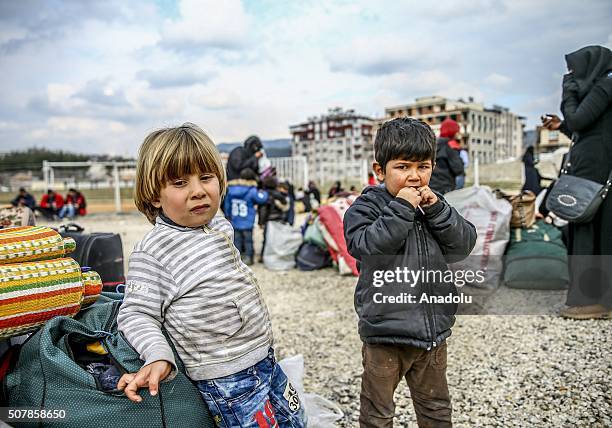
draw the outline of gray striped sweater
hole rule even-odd
[[[224,217],[216,217],[201,228],[191,228],[168,224],[158,217],[155,226],[135,247],[130,257],[124,301],[118,315],[118,328],[147,364],[160,360],[169,360],[177,371],[173,353],[161,329],[163,324],[189,376],[193,381],[223,377],[250,367],[265,358],[273,341],[270,318],[258,285],[250,268],[243,263],[233,243],[233,228]]]

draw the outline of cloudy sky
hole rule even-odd
[[[608,0],[565,1],[529,0],[402,1],[384,2],[331,0],[273,1],[143,0],[63,1],[0,1],[0,152],[34,146],[83,152],[134,155],[145,134],[154,129],[190,121],[204,127],[217,142],[240,141],[253,132],[266,139],[289,137],[288,126],[327,111],[328,107],[341,106],[374,117],[382,117],[385,107],[413,101],[415,97],[435,94],[453,98],[472,96],[487,105],[499,104],[527,117],[528,128],[534,127],[540,113],[558,111],[561,77],[565,69],[563,55],[589,43],[612,47],[612,2]]]

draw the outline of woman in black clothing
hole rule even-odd
[[[540,193],[542,189],[541,184],[541,176],[538,170],[535,166],[536,163],[534,155],[534,150],[533,146],[529,146],[526,150],[523,156],[522,160],[524,165],[525,171],[525,182],[522,189],[523,191],[528,190],[532,192],[536,195]]]
[[[549,115],[543,118],[543,126],[551,130],[559,130],[574,139],[570,160],[570,174],[604,184],[612,170],[612,53],[609,49],[599,46],[589,46],[565,56],[569,72],[564,76],[561,109],[564,118],[563,123],[556,115]],[[570,287],[568,291],[567,302],[568,307],[560,312],[562,316],[575,319],[604,318],[612,318],[612,197],[607,197],[603,202],[597,214],[590,223],[569,223],[568,252],[570,256]]]

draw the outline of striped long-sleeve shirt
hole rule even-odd
[[[158,216],[155,226],[135,247],[130,257],[125,296],[118,317],[118,327],[128,341],[140,354],[146,365],[159,360],[167,360],[176,366],[172,350],[162,332],[162,324],[172,341],[189,377],[195,381],[223,377],[250,367],[265,358],[273,341],[269,314],[252,271],[241,261],[237,250],[232,243],[233,231],[231,224],[224,218],[216,217],[201,228],[191,228],[168,224]]]

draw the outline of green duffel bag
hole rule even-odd
[[[45,410],[45,418],[37,421],[22,422],[8,421],[11,426],[42,427],[107,428],[170,427],[214,427],[214,422],[198,390],[183,373],[183,367],[175,354],[179,372],[173,380],[161,383],[157,396],[151,396],[146,388],[139,391],[143,399],[140,403],[131,402],[121,391],[102,389],[99,379],[83,368],[80,350],[88,349],[98,341],[103,347],[96,346],[102,358],[107,356],[119,373],[136,372],[143,364],[137,353],[117,330],[116,318],[121,302],[109,298],[107,303],[97,304],[86,309],[73,319],[68,317],[57,317],[49,321],[22,345],[18,362],[13,371],[6,376],[5,383],[9,407]]]
[[[516,228],[511,230],[510,241],[505,257],[504,283],[510,288],[551,290],[560,290],[568,288],[569,278],[567,250],[561,239],[561,231],[539,219],[531,228]]]

